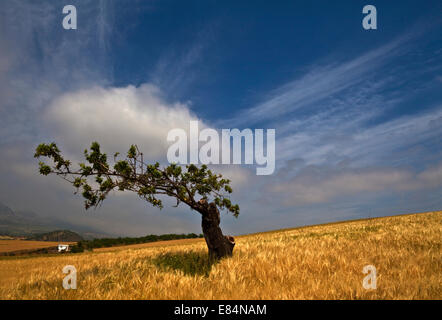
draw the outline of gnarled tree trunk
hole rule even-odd
[[[220,220],[220,214],[218,209],[213,202],[209,204],[204,199],[198,203],[200,204],[198,210],[202,216],[202,228],[205,240],[208,247],[209,255],[209,259],[220,259],[224,257],[232,256],[234,246],[235,246],[234,238],[231,236],[224,236],[220,227],[219,228]]]

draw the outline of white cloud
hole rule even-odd
[[[316,167],[308,167],[295,177],[285,182],[275,183],[268,188],[272,194],[278,194],[283,197],[283,201],[286,205],[291,206],[310,204],[325,203],[343,197],[347,197],[363,195],[379,192],[392,192],[421,190],[429,188],[434,188],[442,186],[442,163],[428,168],[420,173],[416,173],[410,170],[390,168],[362,169],[349,169],[341,170],[334,168],[333,170]]]
[[[199,130],[206,128],[206,124],[190,111],[188,105],[180,103],[167,103],[162,99],[160,89],[150,84],[144,84],[139,87],[130,86],[122,88],[109,88],[97,87],[64,94],[54,100],[43,115],[46,130],[50,131],[49,136],[70,159],[75,159],[74,163],[81,161],[82,152],[94,141],[98,141],[102,147],[102,151],[112,155],[116,152],[125,153],[131,144],[136,144],[144,154],[145,161],[166,163],[167,148],[173,143],[167,141],[167,135],[170,129],[180,128],[188,132],[190,121],[199,120]],[[218,172],[231,179],[233,187],[242,187],[251,177],[251,172],[246,168],[234,165],[213,165],[214,172]]]
[[[327,117],[328,111],[323,115],[319,115],[300,124],[300,130],[284,136],[278,141],[277,148],[278,161],[284,161],[296,157],[301,157],[309,164],[322,165],[330,162],[332,157],[338,162],[348,159],[361,165],[369,166],[386,159],[391,161],[392,157],[395,156],[395,151],[415,145],[419,146],[430,139],[436,139],[442,134],[442,127],[438,124],[442,118],[442,109],[440,105],[428,111],[417,115],[402,116],[380,124],[369,127],[363,127],[360,123],[368,118],[375,111],[369,110],[366,115],[356,116],[350,121],[345,120],[346,114]]]
[[[114,152],[126,152],[131,144],[137,144],[144,153],[147,159],[165,159],[168,146],[167,137],[168,131],[174,128],[188,129],[190,120],[197,120],[196,116],[192,114],[187,105],[179,103],[167,104],[160,96],[159,88],[148,84],[144,84],[139,87],[130,86],[122,88],[110,88],[94,87],[90,89],[64,94],[53,101],[46,111],[44,117],[56,140],[61,142],[61,146],[68,148],[68,152],[80,152],[89,146],[92,141],[99,141],[105,149]]]
[[[224,178],[231,180],[231,185],[235,192],[235,193],[239,192],[244,188],[248,189],[247,185],[252,179],[256,181],[256,176],[255,169],[248,169],[244,167],[237,165],[212,165],[208,167],[210,167],[214,172],[222,174]]]

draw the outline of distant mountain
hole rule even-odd
[[[0,221],[1,223],[2,219],[13,219],[15,216],[14,212],[7,206],[2,203],[0,203]]]
[[[76,242],[84,240],[80,235],[76,233],[69,230],[58,230],[56,231],[49,232],[47,233],[37,234],[27,238],[27,240],[46,241],[67,242]]]
[[[34,235],[46,233],[56,230],[72,230],[83,238],[85,239],[104,238],[109,237],[110,235],[91,228],[72,224],[55,218],[45,217],[31,211],[15,211],[3,203],[0,202],[0,235],[5,235],[17,237],[19,236],[30,237]]]
[[[14,213],[19,216],[28,219],[38,219],[39,216],[35,213],[31,211],[18,211]]]

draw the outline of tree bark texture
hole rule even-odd
[[[218,260],[224,257],[232,256],[235,243],[233,236],[227,236],[223,235],[222,231],[219,225],[220,223],[220,213],[214,202],[208,203],[205,201],[200,201],[200,206],[198,210],[202,216],[202,229],[204,236],[208,249],[210,259],[216,259]]]

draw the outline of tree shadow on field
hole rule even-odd
[[[161,254],[152,259],[153,264],[161,269],[165,271],[176,270],[182,271],[185,275],[189,275],[194,276],[194,275],[205,276],[207,277],[210,273],[212,266],[218,262],[210,260],[206,252],[176,252],[174,253],[167,253]]]

